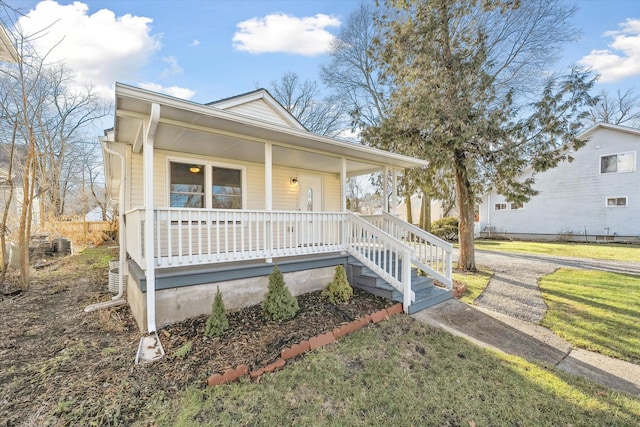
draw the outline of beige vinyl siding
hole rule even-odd
[[[142,207],[144,204],[144,182],[143,161],[143,157],[141,153],[139,154],[131,153],[131,163],[130,202],[130,208]]]
[[[236,113],[248,116],[253,118],[291,127],[291,124],[278,115],[263,99],[257,100],[233,107],[227,108],[226,111],[230,111]]]
[[[165,151],[156,149],[154,159],[154,203],[160,207],[168,207],[168,160],[173,159],[196,163],[220,163],[232,166],[244,167],[246,171],[246,183],[243,188],[246,193],[246,204],[245,209],[254,210],[265,210],[265,188],[264,165],[258,163],[233,161],[228,159],[224,159]],[[335,174],[288,168],[274,165],[272,170],[273,200],[273,210],[297,211],[299,209],[298,202],[298,187],[291,184],[291,178],[304,174],[316,174],[323,177],[323,211],[336,212],[340,211],[341,190],[339,177]],[[131,208],[144,206],[143,161],[143,154],[132,154],[131,187]]]
[[[274,210],[298,211],[298,187],[291,184],[291,178],[296,177],[298,173],[296,170],[282,167],[274,166],[272,171],[273,205]]]

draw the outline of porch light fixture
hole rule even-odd
[[[291,185],[296,186],[298,185],[298,179],[296,177],[292,177],[290,180]]]
[[[200,166],[194,165],[192,166],[190,166],[189,169],[190,172],[195,174],[200,172],[201,170]]]

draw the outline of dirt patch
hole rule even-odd
[[[209,338],[204,335],[206,316],[191,319],[162,329],[158,333],[168,356],[157,362],[146,365],[133,365],[140,335],[127,306],[119,307],[87,314],[83,310],[88,304],[108,300],[106,258],[117,255],[114,249],[97,249],[84,254],[58,260],[45,269],[33,272],[32,290],[24,293],[12,293],[13,287],[5,286],[0,298],[0,426],[33,425],[104,425],[142,423],[153,419],[145,410],[149,402],[165,401],[189,385],[205,386],[207,376],[244,363],[253,369],[274,361],[284,348],[391,305],[391,301],[355,290],[354,297],[349,303],[337,306],[331,304],[316,291],[299,297],[300,311],[293,320],[282,322],[270,322],[263,319],[258,305],[230,313],[230,329],[220,338]]]

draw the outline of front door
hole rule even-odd
[[[318,212],[323,210],[322,201],[322,176],[318,175],[300,175],[298,183],[298,205],[299,211],[306,212]],[[299,244],[303,246],[311,246],[319,244],[318,239],[322,232],[317,228],[321,225],[319,221],[314,221],[314,215],[304,215],[299,224],[300,229],[298,233],[299,239]]]
[[[322,176],[318,175],[301,175],[299,178],[298,206],[300,211],[322,211]]]

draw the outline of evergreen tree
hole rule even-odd
[[[570,152],[585,144],[576,137],[582,129],[588,106],[594,102],[588,92],[595,81],[583,70],[574,67],[568,77],[548,77],[538,102],[519,108],[514,101],[516,90],[507,88],[508,79],[496,71],[495,50],[501,45],[490,42],[502,15],[509,16],[509,10],[519,7],[519,2],[467,0],[385,0],[386,12],[378,21],[380,32],[375,44],[375,56],[383,68],[383,76],[394,88],[389,105],[389,113],[378,126],[368,128],[362,135],[370,144],[428,160],[430,165],[423,173],[423,178],[433,185],[439,179],[448,178],[454,182],[459,213],[460,269],[476,270],[473,242],[474,213],[476,201],[491,185],[514,202],[525,202],[537,192],[532,188],[535,179],[520,180],[519,176],[529,166],[536,173],[554,167],[561,161],[570,159]]]
[[[337,265],[333,280],[328,285],[323,292],[323,295],[327,297],[332,304],[335,304],[347,302],[353,295],[353,290],[348,281],[346,275],[346,269],[341,265]]]
[[[229,328],[229,325],[226,311],[221,293],[218,286],[212,307],[211,313],[206,323],[205,331],[205,335],[211,337],[220,335]]]
[[[265,317],[271,320],[288,320],[294,317],[299,309],[297,300],[290,292],[287,287],[282,273],[276,265],[269,277],[268,291],[267,292],[261,306]]]

